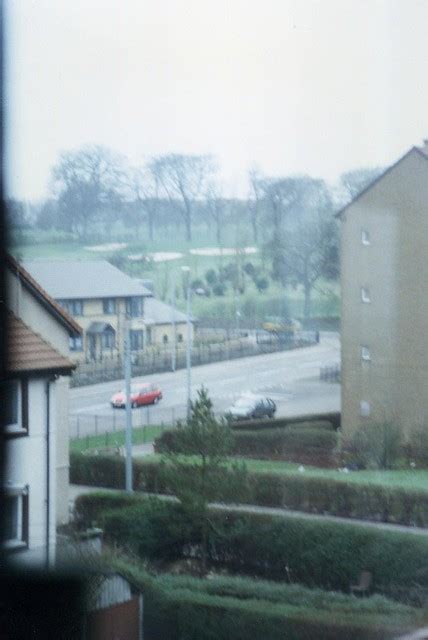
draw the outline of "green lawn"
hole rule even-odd
[[[87,450],[102,449],[107,447],[122,446],[125,444],[125,431],[121,430],[115,432],[83,437],[70,440],[70,451],[79,453]],[[146,426],[133,428],[133,444],[151,443],[155,438],[159,436],[166,427],[159,425],[148,425]]]
[[[360,484],[369,484],[387,487],[397,487],[417,489],[428,492],[428,470],[417,469],[382,471],[371,471],[365,470],[346,473],[331,469],[327,469],[305,466],[303,474],[307,477],[318,478],[326,478]],[[229,459],[230,466],[237,461],[245,463],[249,472],[284,475],[300,475],[299,464],[289,463],[281,461],[269,461],[235,457]],[[159,461],[163,458],[157,454],[143,458],[146,460],[155,460]]]

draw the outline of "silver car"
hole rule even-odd
[[[272,398],[255,396],[242,396],[227,410],[226,415],[235,420],[245,420],[259,418],[273,418],[276,411],[276,405]]]

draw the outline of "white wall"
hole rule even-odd
[[[8,440],[6,450],[5,487],[9,484],[29,485],[29,550],[14,553],[11,557],[17,562],[34,563],[38,564],[46,562],[46,463],[47,459],[46,430],[47,407],[46,384],[46,378],[30,379],[28,387],[29,415],[29,422],[28,435]],[[56,475],[55,471],[56,461],[56,423],[55,414],[56,394],[55,383],[50,384],[50,464],[51,468],[50,483],[50,562],[54,562],[55,554],[56,522]]]

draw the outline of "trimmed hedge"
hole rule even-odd
[[[354,583],[363,569],[373,572],[373,590],[386,593],[411,588],[415,585],[428,589],[428,537],[406,533],[388,531],[342,523],[322,522],[308,518],[272,516],[215,510],[211,513],[210,520],[212,524],[209,542],[209,557],[211,562],[238,572],[278,580],[290,580],[309,586],[331,590],[348,591],[350,583]],[[111,510],[111,496],[105,499],[106,510],[102,509],[100,496],[93,498],[90,494],[81,497],[80,506],[95,501],[98,506],[97,524],[103,527],[107,539],[137,553],[143,558],[162,560],[174,557],[197,558],[201,532],[184,514],[180,504],[142,498],[140,504],[129,505]]]
[[[330,413],[304,415],[300,416],[284,417],[273,419],[266,419],[262,420],[258,419],[237,421],[230,422],[233,430],[256,430],[276,428],[283,428],[296,427],[305,428],[306,426],[315,428],[319,427],[339,430],[341,423],[341,414],[338,412],[328,412]]]
[[[217,499],[226,502],[236,502],[238,495],[240,502],[272,507],[282,507],[312,513],[323,514],[416,526],[428,526],[428,493],[421,490],[396,487],[386,487],[374,484],[353,483],[345,479],[317,478],[294,473],[274,474],[248,472],[243,480],[239,474],[222,470],[223,474],[230,474],[227,482],[219,482]],[[70,479],[72,483],[119,489],[125,486],[124,459],[117,457],[93,456],[85,456],[81,454],[71,454]],[[174,487],[165,471],[165,464],[153,461],[134,461],[134,489],[151,493],[174,493]]]
[[[298,585],[278,585],[264,581],[239,578],[216,578],[208,580],[167,575],[154,577],[139,569],[135,563],[109,557],[109,564],[144,592],[144,635],[154,640],[179,640],[183,638],[197,640],[257,640],[317,640],[321,638],[328,640],[371,640],[389,638],[418,624],[419,616],[415,610],[388,601],[378,596],[362,599],[304,588]]]
[[[232,455],[255,457],[262,459],[279,459],[321,466],[336,466],[334,453],[338,443],[337,433],[332,428],[329,422],[306,422],[297,425],[293,424],[275,428],[270,420],[270,428],[238,430],[233,432]],[[164,431],[155,441],[154,445],[156,453],[180,452],[180,431],[176,429]]]

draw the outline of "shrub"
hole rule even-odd
[[[269,282],[267,278],[261,277],[255,279],[255,283],[257,290],[261,293],[267,290],[269,286]]]
[[[224,283],[220,282],[214,284],[212,288],[213,294],[220,297],[225,295],[226,290],[226,286]]]
[[[417,426],[411,430],[406,445],[406,452],[409,462],[413,462],[422,467],[428,467],[428,425],[423,426]]]
[[[330,429],[309,427],[304,429],[300,425],[292,428],[266,429],[259,431],[238,431],[234,433],[234,439],[233,454],[242,456],[270,457],[280,457],[284,459],[299,459],[303,456],[331,455],[337,444],[337,434]]]
[[[235,430],[253,430],[257,431],[264,429],[296,427],[303,428],[321,428],[338,430],[340,426],[340,413],[336,412],[317,414],[302,416],[283,417],[274,419],[266,419],[248,420],[236,422],[232,422],[231,426]]]
[[[343,459],[348,465],[355,465],[359,468],[384,469],[391,469],[395,467],[399,461],[402,455],[402,434],[399,425],[383,423],[384,424],[366,424],[362,425],[349,436],[343,434],[340,448]]]
[[[205,276],[206,281],[210,286],[214,285],[217,282],[218,278],[217,273],[214,269],[210,269],[206,271]]]

